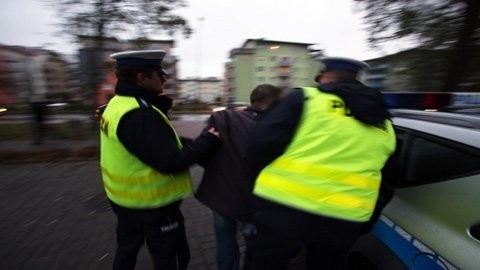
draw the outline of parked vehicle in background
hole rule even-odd
[[[456,113],[435,111],[405,110],[392,110],[394,124],[397,136],[397,149],[387,164],[383,172],[383,180],[395,188],[394,197],[384,209],[380,218],[370,233],[359,239],[348,256],[348,269],[413,269],[417,270],[428,269],[479,269],[480,263],[480,141],[480,115],[460,112]]]

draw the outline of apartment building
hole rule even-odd
[[[52,99],[61,95],[70,95],[69,80],[69,66],[68,62],[55,52],[38,48],[16,46],[0,45],[0,67],[1,71],[0,104],[17,104],[34,102]]]
[[[432,60],[428,60],[424,59],[423,62],[417,63],[416,62],[420,54],[427,53],[416,50],[408,50],[365,61],[371,66],[366,73],[364,78],[367,85],[380,91],[391,92],[400,92],[419,91],[422,89],[437,90],[440,86],[440,82],[438,72],[434,72],[436,66],[431,64],[426,64]],[[424,72],[428,69],[427,65],[430,65],[430,72],[428,73]],[[421,78],[422,74],[425,74],[424,78]],[[414,77],[418,78],[415,81]]]
[[[191,78],[183,79],[178,81],[179,85],[178,103],[192,103],[196,102],[205,103],[210,103],[215,102],[221,100],[224,95],[223,86],[223,81],[220,79],[212,77],[200,79],[198,78]]]
[[[431,92],[440,91],[445,78],[447,63],[449,60],[450,51],[445,49],[431,50],[415,48],[409,50],[401,51],[396,53],[373,59],[365,60],[370,66],[365,77],[365,81],[367,85],[380,91],[393,92]],[[467,92],[480,91],[480,46],[476,46],[475,53],[466,68],[466,72],[460,83],[457,87],[457,91],[465,91]]]
[[[225,73],[227,98],[228,102],[249,102],[249,96],[251,91],[256,85],[265,83],[272,84],[287,90],[296,87],[309,86],[314,85],[314,78],[320,67],[320,63],[313,58],[322,52],[310,48],[315,44],[280,41],[261,39],[247,39],[241,47],[230,50],[230,59],[225,66]]]

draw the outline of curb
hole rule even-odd
[[[44,149],[34,150],[17,151],[15,150],[2,150],[0,153],[0,163],[20,161],[27,162],[47,161],[63,159],[99,159],[99,147],[95,146],[87,146],[74,150],[63,148]]]

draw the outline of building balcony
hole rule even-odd
[[[289,59],[282,59],[278,62],[278,66],[281,67],[289,67],[293,66],[293,61]]]
[[[276,74],[278,74],[278,77],[285,78],[291,77],[293,73],[292,71],[280,71]]]
[[[277,85],[279,86],[277,87],[284,88],[290,88],[291,86],[291,82],[288,80],[281,80]]]

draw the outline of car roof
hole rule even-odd
[[[393,117],[392,119],[395,126],[407,128],[438,136],[465,144],[475,147],[480,149],[480,116],[468,115],[458,113],[436,112],[413,110],[395,109],[397,110],[391,110]]]

